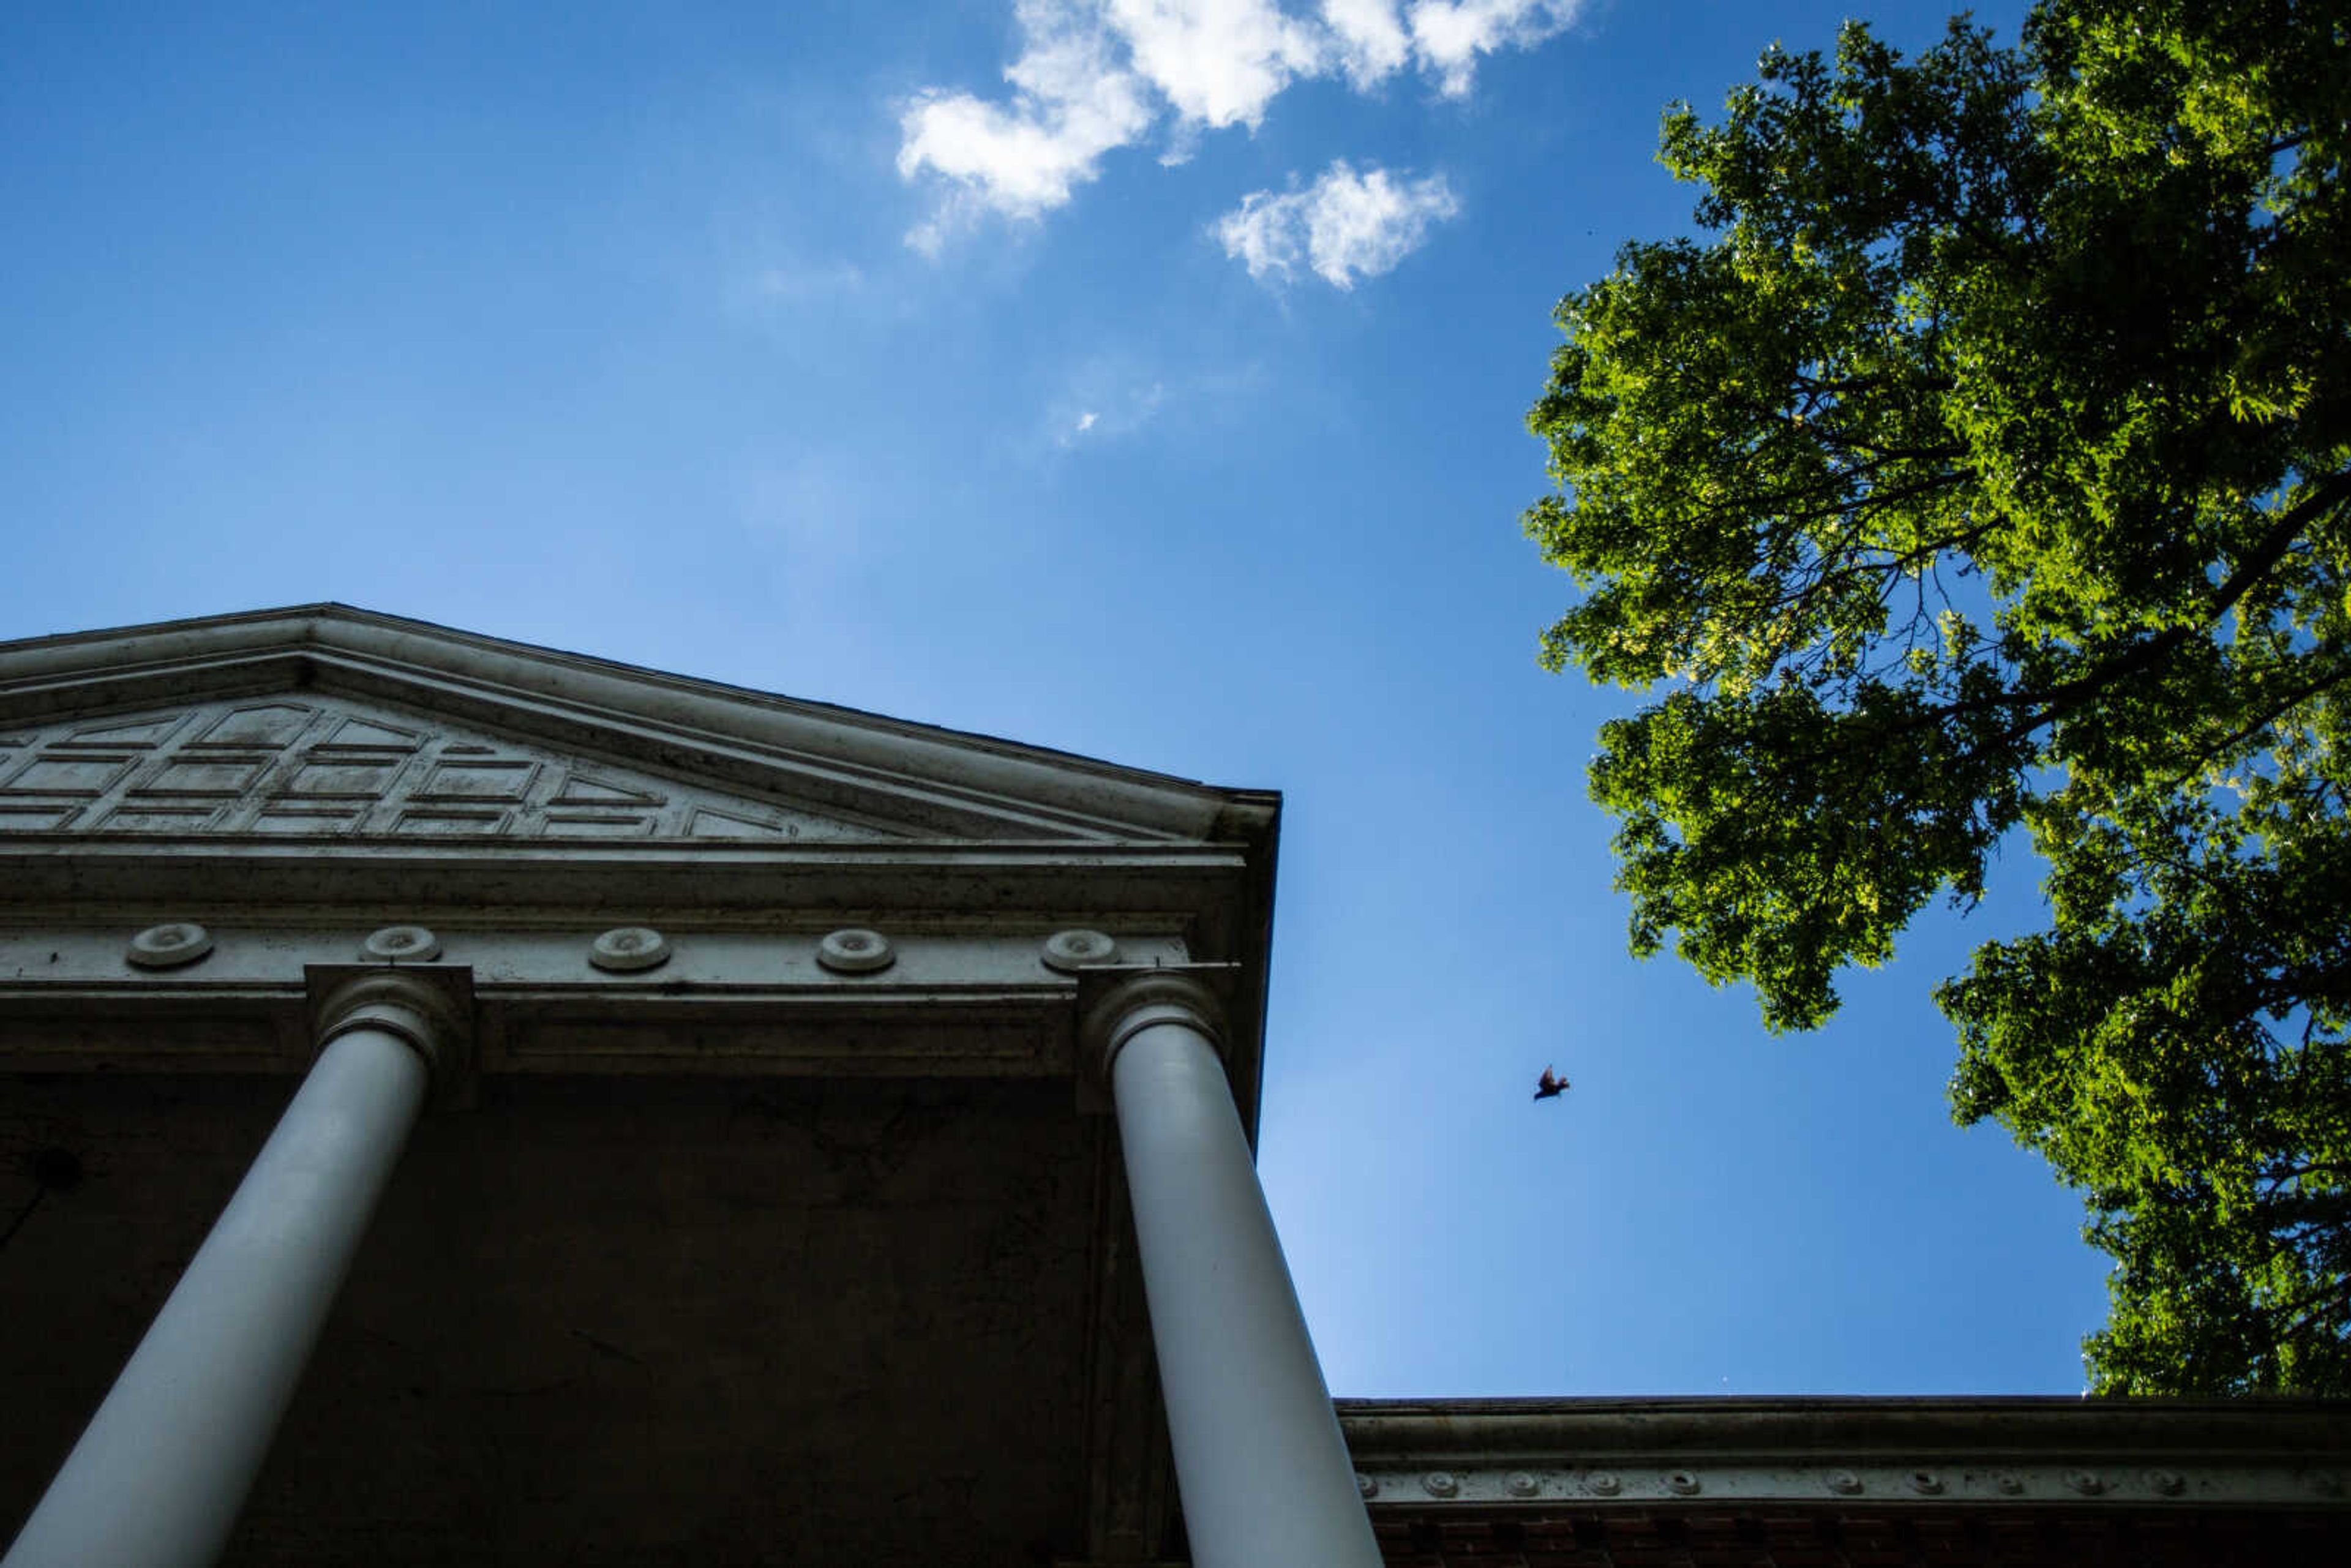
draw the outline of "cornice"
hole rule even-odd
[[[2305,1400],[2102,1400],[2048,1398],[1735,1398],[1416,1401],[1339,1400],[1336,1405],[1367,1499],[1376,1507],[1448,1508],[1791,1503],[1896,1505],[2244,1506],[2351,1507],[2351,1403]]]
[[[0,725],[100,706],[125,708],[191,696],[302,688],[379,696],[559,742],[590,742],[716,782],[753,783],[838,801],[879,791],[949,834],[1005,837],[1020,821],[1085,837],[1255,841],[1271,833],[1280,798],[1270,791],[1223,789],[1043,748],[540,648],[336,604],[320,604],[0,643]]]

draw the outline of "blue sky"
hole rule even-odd
[[[1288,795],[1261,1166],[1335,1393],[2051,1392],[2081,1387],[2078,1339],[2104,1316],[2103,1260],[2079,1241],[2079,1205],[1998,1130],[1953,1128],[1942,1098],[1954,1043],[1926,994],[1978,941],[2034,919],[2035,870],[2020,852],[1973,918],[1930,917],[1818,1036],[1767,1038],[1744,990],[1711,991],[1672,960],[1634,964],[1583,768],[1597,725],[1632,699],[1536,670],[1535,636],[1572,592],[1518,533],[1545,479],[1522,414],[1541,389],[1558,296],[1604,273],[1616,244],[1684,230],[1694,197],[1654,163],[1657,115],[1672,99],[1715,107],[1769,41],[1827,47],[1844,11],[1825,5],[1252,0],[731,5],[670,4],[346,8],[18,6],[0,27],[0,637],[327,599]],[[1867,15],[1905,48],[1940,32],[1937,6],[1882,5]],[[1547,1062],[1575,1081],[1564,1101],[1529,1103]],[[2014,6],[1978,13],[2012,38]]]

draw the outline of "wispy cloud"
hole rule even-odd
[[[763,298],[781,302],[799,303],[859,292],[867,285],[864,274],[856,265],[844,261],[821,264],[805,264],[789,260],[761,267],[753,281],[755,292]]]
[[[1046,430],[1054,445],[1061,448],[1134,435],[1159,415],[1169,393],[1165,381],[1144,375],[1140,369],[1113,355],[1082,367],[1071,376],[1070,391],[1052,403],[1046,413]]]
[[[1003,72],[1010,92],[996,101],[946,88],[926,88],[900,106],[899,174],[935,182],[939,197],[929,217],[907,237],[918,248],[935,252],[949,235],[987,215],[1030,221],[1070,202],[1078,188],[1097,177],[1102,156],[1165,131],[1167,161],[1178,162],[1205,131],[1260,124],[1273,99],[1296,80],[1339,76],[1363,92],[1407,69],[1417,69],[1448,97],[1468,93],[1480,56],[1541,42],[1569,25],[1583,0],[1322,0],[1314,16],[1293,15],[1271,0],[1017,0],[1019,54]]]
[[[1253,277],[1288,279],[1302,259],[1314,274],[1340,289],[1350,289],[1357,278],[1384,275],[1423,243],[1432,224],[1457,215],[1459,204],[1441,174],[1404,182],[1377,166],[1359,175],[1345,160],[1335,161],[1310,188],[1278,194],[1269,190],[1249,193],[1238,207],[1217,221],[1214,231],[1228,256],[1243,262]]]

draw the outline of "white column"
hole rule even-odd
[[[1089,1012],[1087,1033],[1114,1098],[1187,1533],[1196,1568],[1293,1564],[1316,1568],[1376,1568],[1381,1557],[1265,1201],[1217,1049],[1223,1033],[1217,1001],[1202,986],[1177,975],[1143,975],[1122,984]]]
[[[319,1032],[323,1050],[263,1149],[8,1552],[2,1568],[205,1568],[222,1551],[426,1094],[435,1061],[453,1047],[456,1019],[431,983],[386,969],[350,982],[331,997]]]

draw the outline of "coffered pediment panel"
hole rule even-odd
[[[1269,853],[1278,800],[847,708],[678,676],[331,604],[0,643],[0,838],[36,858],[70,839],[154,845],[165,835],[281,857],[288,841],[531,846],[518,859],[545,863],[548,844],[568,842],[632,860],[626,843],[792,852],[882,842],[893,854],[914,842],[1128,849],[1263,843]]]
[[[218,700],[0,733],[0,834],[86,833],[178,836],[254,835],[347,838],[840,841],[904,837],[889,824],[790,801],[729,791],[386,706],[309,693]]]

